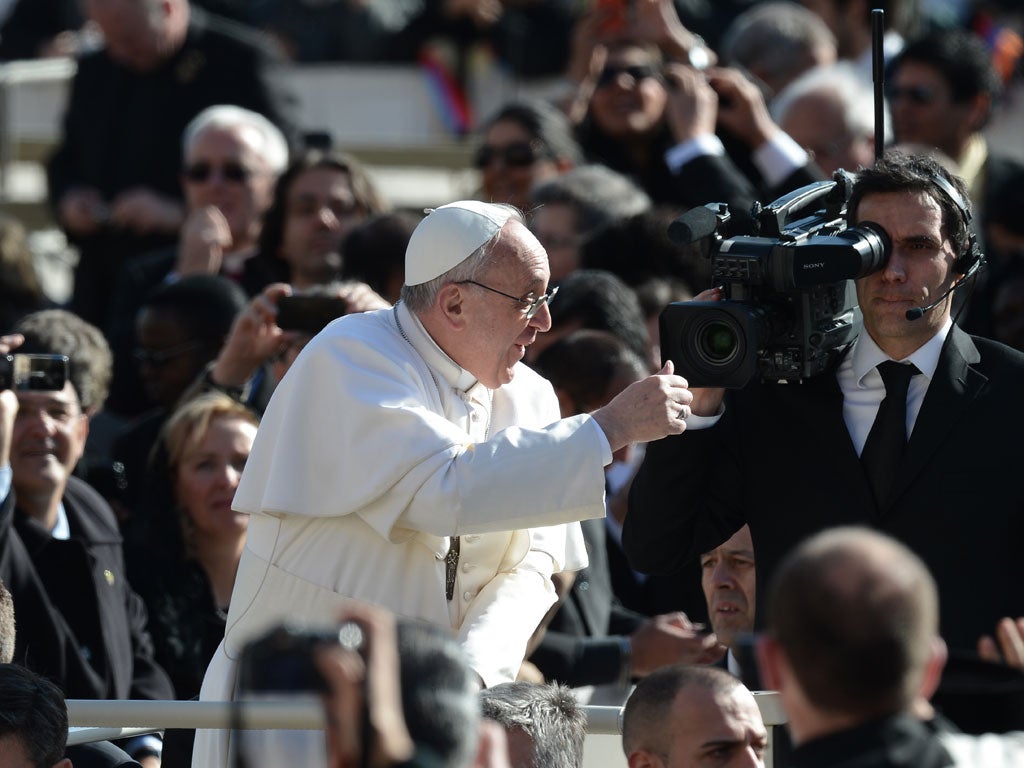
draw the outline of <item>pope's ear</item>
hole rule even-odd
[[[460,328],[464,326],[466,321],[464,304],[465,294],[461,286],[455,283],[447,283],[439,291],[435,301],[435,305],[448,324],[455,328]]]

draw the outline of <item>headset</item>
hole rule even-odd
[[[968,240],[965,249],[957,255],[952,265],[953,273],[962,275],[938,299],[927,305],[907,310],[906,315],[907,320],[915,320],[920,318],[927,312],[939,305],[942,301],[976,274],[985,264],[985,258],[977,237],[971,226],[972,213],[954,186],[943,176],[936,174],[931,177],[934,183],[957,208],[964,224]]]
[[[944,177],[940,175],[934,175],[932,180],[953,204],[959,212],[964,224],[968,240],[966,247],[963,252],[958,255],[952,266],[954,272],[966,276],[972,275],[984,264],[984,255],[972,226],[972,215],[971,211],[953,185]]]

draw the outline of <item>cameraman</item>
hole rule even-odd
[[[998,343],[966,335],[951,320],[952,291],[981,255],[970,248],[969,211],[942,187],[951,185],[962,202],[968,200],[964,183],[928,158],[891,154],[858,176],[848,204],[848,224],[872,221],[887,233],[893,244],[885,267],[856,281],[864,330],[833,369],[799,384],[751,383],[741,390],[696,389],[686,433],[651,443],[632,488],[622,541],[634,568],[646,572],[675,571],[749,522],[760,580],[768,584],[781,559],[796,543],[822,529],[841,524],[866,524],[902,540],[925,561],[939,583],[943,636],[952,648],[973,653],[981,636],[990,634],[1001,617],[1024,616],[1024,561],[1018,555],[1024,535],[1024,489],[1019,480],[1019,436],[1024,429],[1024,413],[1019,394],[1024,386],[1024,355]],[[880,369],[888,359],[902,364],[904,394],[887,397]],[[898,430],[887,438],[874,437],[885,423]]]

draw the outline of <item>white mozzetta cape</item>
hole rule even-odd
[[[524,365],[516,365],[514,381],[490,393],[437,347],[411,313],[401,303],[396,309],[347,316],[332,323],[307,346],[276,390],[261,425],[234,501],[234,509],[252,514],[228,617],[226,635],[206,674],[201,699],[227,700],[233,697],[237,660],[245,642],[279,621],[331,623],[343,596],[354,597],[452,629],[487,686],[515,678],[528,639],[555,598],[549,575],[586,566],[586,554],[577,520],[604,516],[604,466],[611,458],[606,439],[588,415],[559,420],[558,403],[550,384]],[[196,737],[195,765],[226,765],[226,741],[201,730]],[[446,600],[444,557],[454,534],[463,537],[454,600]]]

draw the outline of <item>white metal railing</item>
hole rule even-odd
[[[303,730],[324,728],[323,706],[317,701],[300,702],[271,701],[221,702],[118,700],[67,700],[70,731],[68,745],[128,737],[170,728],[192,729],[197,728],[224,729],[235,727],[250,729],[290,729]],[[589,736],[618,736],[621,732],[622,708],[617,706],[585,706]],[[754,692],[765,726],[783,725],[786,721],[777,692]],[[772,766],[770,753],[766,763],[767,768]]]

